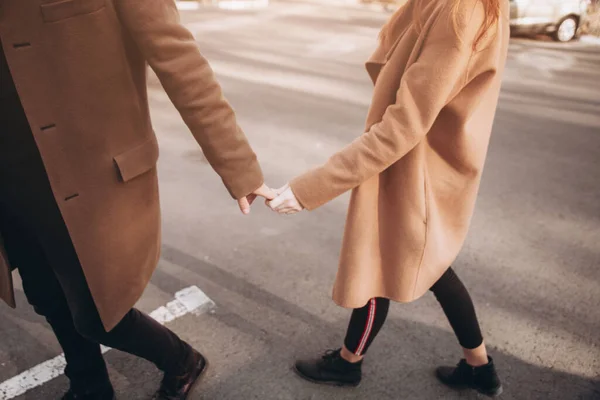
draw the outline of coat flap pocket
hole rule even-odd
[[[80,15],[89,14],[104,8],[106,4],[106,0],[65,0],[57,2],[44,4],[41,5],[42,16],[45,22],[55,22]]]
[[[156,166],[159,154],[158,144],[154,136],[143,143],[115,157],[114,160],[120,173],[121,178],[125,183],[140,175],[149,171]]]

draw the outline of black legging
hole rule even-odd
[[[467,290],[459,278],[450,267],[437,282],[430,289],[435,295],[451,325],[462,347],[468,349],[473,349],[478,347],[483,343],[483,339],[472,300]],[[344,343],[347,349],[357,355],[364,355],[377,334],[385,322],[388,312],[390,300],[383,298],[372,298],[364,307],[354,310],[352,314]]]

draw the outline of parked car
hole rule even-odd
[[[572,40],[577,37],[582,21],[585,16],[589,4],[589,0],[510,0],[510,16],[511,32],[519,34],[550,34],[556,41],[563,42],[567,42]]]

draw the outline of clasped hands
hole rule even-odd
[[[296,213],[303,210],[304,208],[297,199],[288,183],[280,189],[274,190],[264,184],[249,195],[238,200],[238,204],[243,214],[249,214],[251,205],[258,196],[263,197],[267,200],[265,202],[268,207],[280,214],[284,214],[288,215]]]

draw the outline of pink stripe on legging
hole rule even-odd
[[[376,312],[376,302],[375,298],[370,300],[370,305],[366,324],[365,329],[362,336],[357,349],[355,352],[356,355],[360,356],[364,350],[367,343],[372,330]]]

